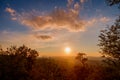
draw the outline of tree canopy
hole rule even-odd
[[[108,5],[113,6],[114,5],[118,5],[120,8],[120,0],[106,0]]]
[[[99,44],[101,51],[101,52],[103,55],[105,57],[114,61],[114,62],[118,61],[117,62],[119,61],[120,63],[120,16],[119,19],[117,19],[115,23],[111,26],[108,26],[106,29],[102,30],[101,31],[99,37]]]
[[[7,50],[0,49],[0,80],[30,80],[30,73],[33,68],[35,61],[36,57],[38,56],[38,52],[37,51],[27,47],[25,45],[18,47],[18,48],[14,46],[13,46],[9,48],[7,48]]]

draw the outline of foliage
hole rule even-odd
[[[119,5],[120,8],[120,0],[106,0],[108,4],[108,5],[112,6],[115,5]]]
[[[102,74],[106,76],[103,76],[103,80],[120,80],[120,69],[116,67],[110,66],[106,66],[102,68]]]
[[[92,69],[87,66],[83,66],[77,65],[74,67],[74,71],[76,76],[76,80],[86,80],[89,75],[91,71],[91,70]]]
[[[76,57],[76,59],[82,63],[82,65],[86,65],[85,64],[87,61],[88,60],[85,53],[78,53]]]
[[[99,43],[100,41],[99,45],[101,50],[101,52],[103,55],[103,56],[107,58],[106,62],[107,60],[107,63],[116,65],[117,61],[118,62],[120,63],[120,18],[117,20],[116,20],[115,24],[110,27],[108,27],[104,30],[102,30],[99,36]],[[111,61],[112,60],[112,62],[108,62]]]
[[[35,60],[38,55],[37,51],[31,49],[23,45],[24,46],[22,46],[18,48],[14,46],[13,46],[9,48],[8,47],[6,51],[5,52],[2,48],[0,51],[0,80],[25,80],[29,79],[30,80],[29,78],[29,74],[31,70],[32,69],[35,62]]]
[[[58,65],[54,59],[50,58],[39,58],[37,61],[37,62],[34,69],[32,71],[33,75],[32,73],[33,79],[34,80],[65,80],[64,73],[61,67],[59,66]]]

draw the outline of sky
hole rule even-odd
[[[120,13],[117,7],[115,6],[112,7],[108,6],[105,0],[0,0],[0,43],[1,47],[5,49],[6,48],[12,46],[20,46],[24,44],[25,45],[29,47],[38,51],[41,56],[64,56],[66,55],[64,50],[67,46],[68,47],[72,50],[71,51],[70,55],[75,55],[79,52],[85,53],[89,56],[100,56],[99,51],[99,46],[97,46],[98,42],[99,44],[98,37],[100,33],[100,30],[105,29],[108,25],[112,25]]]

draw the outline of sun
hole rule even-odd
[[[70,47],[66,47],[65,50],[66,54],[69,54],[71,52],[71,48]]]

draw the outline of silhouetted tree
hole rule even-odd
[[[101,51],[102,55],[107,59],[103,60],[103,61],[107,63],[109,65],[107,65],[102,68],[102,72],[100,72],[104,75],[106,75],[102,77],[102,80],[120,80],[120,14],[119,17],[112,26],[110,26],[105,29],[101,31],[99,38],[100,43],[99,44]],[[108,5],[110,6],[117,5],[118,5],[119,10],[120,8],[120,0],[106,0]]]
[[[104,30],[102,30],[100,35],[99,37],[99,41],[100,41],[99,45],[101,48],[101,52],[106,59],[103,61],[106,62],[108,64],[110,64],[104,68],[103,69],[102,74],[105,75],[107,75],[103,77],[103,80],[120,80],[120,17],[119,17],[114,24],[115,25],[113,25],[109,27]]]
[[[87,61],[88,60],[85,53],[78,53],[76,57],[76,59],[82,63],[82,65],[86,65],[85,64]]]
[[[108,4],[108,5],[112,6],[115,5],[119,5],[120,8],[120,0],[106,0]]]
[[[76,59],[78,62],[78,64],[75,64],[74,68],[74,72],[76,76],[76,80],[86,80],[86,79],[88,76],[90,71],[88,70],[90,70],[88,66],[86,64],[87,60],[88,60],[85,53],[78,53],[76,57]],[[81,64],[80,65],[80,63],[81,63]]]
[[[105,30],[101,30],[101,32],[99,36],[99,44],[101,51],[102,54],[106,59],[107,57],[106,61],[108,64],[112,64],[116,65],[117,62],[117,64],[120,63],[120,18],[116,20],[115,24],[111,26],[106,28]]]
[[[30,73],[33,67],[35,60],[38,55],[37,51],[31,49],[23,45],[24,46],[22,46],[18,48],[14,46],[13,46],[9,48],[7,48],[6,52],[5,50],[1,50],[0,53],[0,80],[28,80],[32,79],[30,77]]]

